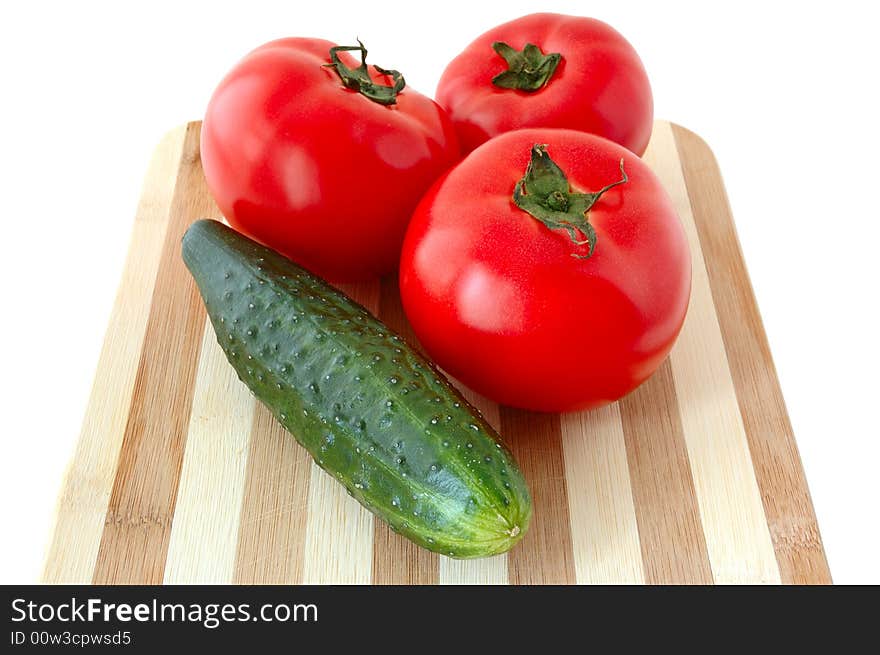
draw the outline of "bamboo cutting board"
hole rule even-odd
[[[457,561],[423,551],[397,535],[363,509],[305,453],[238,380],[217,345],[194,284],[180,259],[180,239],[187,225],[201,217],[221,217],[205,186],[199,158],[199,122],[169,132],[154,153],[138,208],[130,251],[104,344],[80,439],[63,487],[44,574],[45,582],[116,583],[512,583],[830,583],[830,576],[801,464],[744,264],[717,165],[708,147],[692,132],[658,121],[646,158],[672,196],[688,236],[693,255],[693,292],[686,324],[670,356],[651,379],[620,402],[598,410],[561,415],[536,414],[503,407],[465,391],[512,447],[534,495],[534,521],[524,540],[508,554],[482,560]],[[346,287],[347,292],[410,338],[393,279]]]

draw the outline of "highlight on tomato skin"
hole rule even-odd
[[[437,103],[406,85],[404,72],[370,65],[364,44],[342,47],[320,39],[284,38],[260,46],[238,62],[217,87],[208,104],[201,130],[201,158],[207,184],[221,212],[235,229],[280,252],[310,270],[334,282],[368,280],[395,270],[406,226],[418,200],[435,179],[459,159],[459,144],[449,116]]]
[[[599,135],[618,143],[641,157],[646,149],[653,127],[653,97],[645,68],[633,46],[612,27],[596,19],[548,13],[538,13],[521,17],[493,28],[478,37],[450,62],[442,75],[435,94],[438,101],[450,114],[464,152],[469,152],[492,137],[515,129],[538,127],[575,129]]]
[[[596,407],[619,399],[647,379],[668,355],[682,327],[690,296],[691,260],[687,239],[671,200],[650,168],[630,151],[601,137],[571,130],[527,129],[505,133],[477,148],[432,187],[417,208],[407,231],[400,264],[400,291],[405,312],[421,344],[438,365],[476,391],[501,404],[537,411],[560,412]]]

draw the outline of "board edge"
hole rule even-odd
[[[654,123],[666,123],[671,130],[679,157],[688,197],[693,207],[695,201],[692,186],[698,173],[689,168],[693,159],[700,158],[709,171],[706,177],[716,177],[721,211],[727,219],[723,222],[729,226],[732,257],[741,263],[742,271],[739,281],[746,301],[753,308],[756,333],[761,341],[759,345],[766,353],[765,368],[768,382],[778,399],[778,418],[783,427],[777,436],[791,453],[790,467],[796,478],[791,484],[784,486],[777,480],[769,480],[762,476],[759,465],[759,437],[747,428],[746,432],[752,464],[757,479],[766,518],[783,583],[832,584],[832,579],[808,482],[776,368],[760,309],[748,269],[720,166],[714,152],[705,139],[695,132],[672,121],[658,121]],[[803,555],[803,548],[782,542],[772,523],[777,518],[769,501],[779,496],[780,487],[789,493],[793,490],[804,495],[803,517],[815,530],[814,550],[819,557],[819,570],[806,571],[797,569],[787,559],[787,551]],[[737,358],[731,356],[732,335],[723,318],[719,316],[723,340],[733,375],[733,363]],[[707,243],[706,228],[701,226],[702,222],[695,216],[700,238],[700,246],[707,260],[713,259],[706,253],[712,250]],[[742,403],[740,383],[734,379],[738,405],[743,421],[747,424],[746,409]],[[706,262],[717,313],[716,288],[710,264]],[[768,495],[768,487],[774,487]]]
[[[148,207],[152,200],[150,196],[150,184],[165,150],[171,148],[176,149],[173,186],[168,192],[168,212],[174,196],[180,162],[183,155],[183,146],[188,130],[194,121],[188,121],[179,124],[163,133],[152,150],[149,162],[144,173],[134,214],[129,231],[126,254],[114,292],[111,308],[111,319],[105,328],[87,399],[81,414],[79,433],[71,448],[60,483],[52,512],[40,570],[39,583],[44,584],[75,582],[85,582],[85,580],[72,579],[61,571],[52,572],[54,558],[62,556],[59,550],[62,546],[58,541],[64,501],[73,482],[72,475],[76,467],[80,450],[88,436],[86,432],[90,409],[95,401],[101,372],[101,358],[111,343],[115,327],[112,321],[112,313],[126,293],[126,275],[136,258],[138,218],[143,208]],[[150,283],[150,292],[143,302],[150,302],[158,269]],[[163,220],[163,240],[168,221],[167,210]],[[142,343],[146,330],[146,321],[143,332],[139,337]],[[91,571],[87,581],[91,582]]]

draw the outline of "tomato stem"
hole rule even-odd
[[[331,63],[323,65],[335,70],[346,88],[355,90],[374,102],[384,105],[396,105],[398,93],[403,90],[406,84],[402,75],[399,71],[373,66],[378,73],[392,77],[392,85],[377,84],[371,77],[366,62],[368,51],[358,38],[358,46],[337,46],[330,48],[329,55]],[[359,51],[361,56],[361,64],[356,68],[351,68],[342,62],[338,55],[339,51]]]
[[[492,44],[493,50],[507,62],[509,69],[497,75],[491,80],[496,87],[532,92],[538,91],[549,82],[562,58],[560,53],[543,54],[538,46],[528,42],[520,52],[506,43],[498,41]]]
[[[587,214],[602,195],[611,189],[628,181],[628,177],[624,169],[624,159],[620,160],[621,179],[607,185],[598,191],[591,193],[583,193],[572,191],[566,175],[558,165],[546,154],[547,144],[537,144],[532,147],[530,160],[523,178],[516,183],[512,199],[517,206],[541,222],[550,229],[562,229],[567,232],[572,242],[577,246],[588,245],[589,249],[587,255],[571,254],[575,258],[586,259],[592,256],[596,245],[596,231],[590,223]]]

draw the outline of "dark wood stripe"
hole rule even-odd
[[[141,583],[154,584],[162,582],[190,414],[195,377],[205,321],[205,313],[197,289],[180,256],[180,243],[184,231],[194,220],[207,216],[218,216],[218,212],[205,185],[199,155],[199,123],[191,123],[187,129],[172,205],[132,398],[93,579],[94,583],[109,584]]]
[[[390,530],[389,525],[375,517],[372,570],[372,584],[437,584],[439,580],[439,556],[421,548]],[[382,280],[379,308],[379,316],[388,326],[397,332],[412,346],[418,348],[418,343],[406,319],[399,295],[396,276],[390,276]]]
[[[560,419],[558,414],[542,414],[505,407],[500,407],[501,433],[511,449],[525,476],[532,494],[534,512],[531,524],[524,539],[508,553],[509,583],[515,585],[551,584],[576,584],[576,579],[571,532]]]
[[[783,582],[797,584],[829,584],[831,578],[807,484],[761,319],[745,265],[719,168],[710,149],[698,136],[673,124],[673,131],[708,273],[711,288],[766,516]]]
[[[668,358],[650,379],[619,402],[646,582],[650,584],[711,584],[713,580],[684,438],[670,362]]]
[[[258,402],[255,409],[248,458],[245,489],[243,497],[233,582],[237,584],[300,584],[303,578],[303,557],[306,534],[308,492],[311,475],[311,457],[275,419],[267,408]]]

